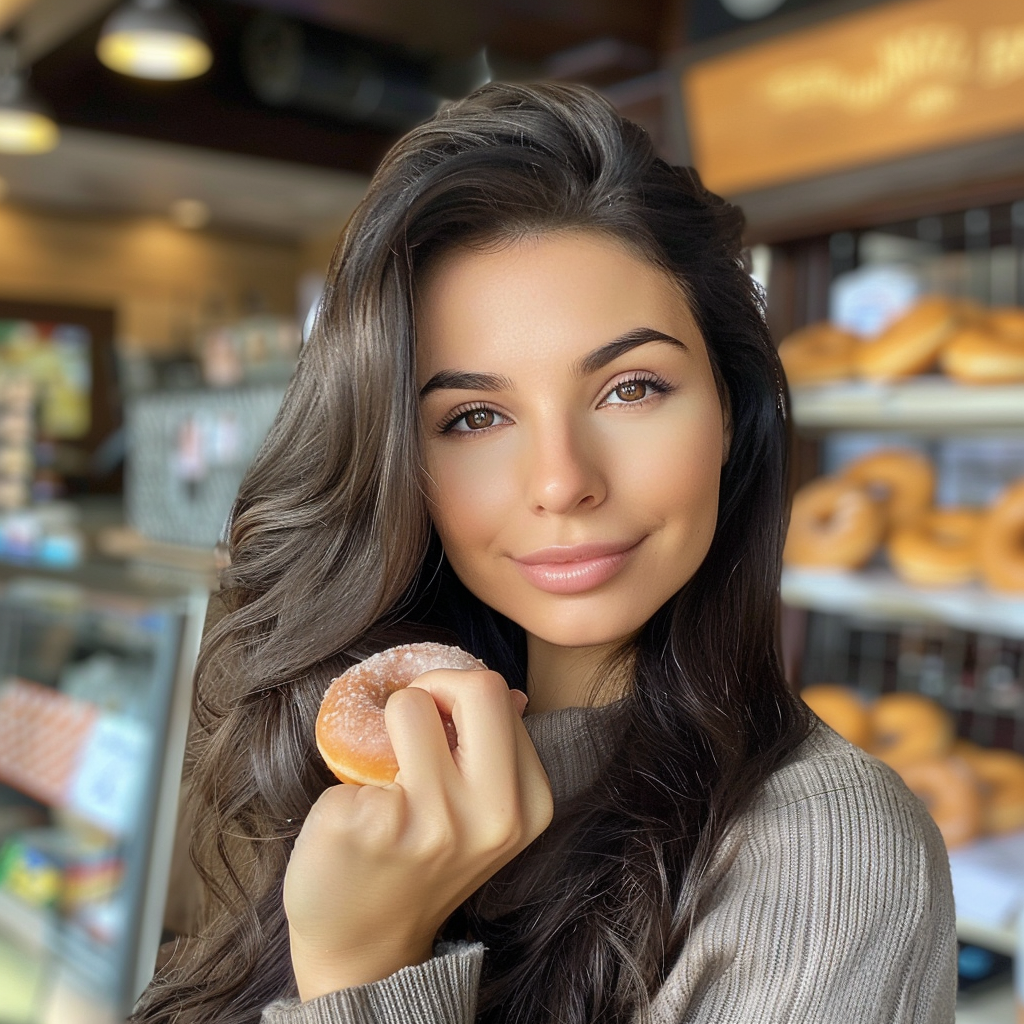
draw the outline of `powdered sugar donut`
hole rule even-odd
[[[388,698],[393,692],[406,687],[419,676],[434,669],[482,670],[487,668],[481,661],[457,647],[428,642],[397,646],[376,654],[353,666],[332,681],[323,698],[316,722],[315,732],[317,747],[331,771],[344,783],[386,785],[394,781],[398,766],[384,723],[384,708]],[[451,749],[456,745],[455,727],[451,720],[442,716]]]

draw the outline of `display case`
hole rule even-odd
[[[1024,594],[998,593],[978,582],[955,587],[919,587],[900,579],[881,552],[864,568],[851,571],[786,567],[782,576],[785,642],[791,679],[801,686],[824,682],[852,685],[869,699],[894,690],[920,691],[940,703],[953,715],[958,736],[986,747],[1024,751]],[[930,457],[938,476],[937,504],[985,507],[1008,485],[1024,476],[1024,384],[970,385],[930,372],[898,381],[851,380],[793,388],[791,406],[795,437],[794,486],[840,469],[845,457],[878,447],[909,447]],[[796,327],[835,315],[834,283],[865,268],[915,276],[921,295],[938,291],[980,307],[1024,304],[1024,206],[1016,200],[885,223],[838,229],[828,234],[773,245],[774,329],[779,338]],[[1020,834],[951,852],[960,941],[1012,956],[1015,949],[1014,920],[1024,908],[1024,871],[997,871],[1001,863],[1019,860]],[[1017,843],[1008,861],[1000,847]]]
[[[62,576],[0,570],[0,1019],[6,1024],[43,1024],[122,1021],[151,977],[161,936],[194,664],[209,591],[200,582],[157,583],[113,563]]]

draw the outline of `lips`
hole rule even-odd
[[[531,584],[544,591],[557,594],[578,594],[597,588],[611,579],[624,567],[641,542],[629,541],[584,544],[570,547],[553,547],[539,550],[512,560],[518,570]]]

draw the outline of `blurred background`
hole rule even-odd
[[[486,81],[551,79],[589,84],[647,130],[666,160],[696,165],[707,185],[745,208],[750,271],[764,290],[769,326],[782,349],[793,395],[793,491],[824,478],[845,479],[878,450],[910,453],[931,467],[924,512],[966,509],[1007,536],[1006,562],[1024,559],[1024,518],[1005,505],[1024,474],[1024,50],[1024,8],[1013,0],[261,0],[0,0],[0,1024],[105,1024],[122,1019],[152,974],[159,944],[190,930],[195,892],[175,836],[194,659],[218,565],[218,542],[241,475],[269,427],[315,314],[334,243],[381,157],[402,133]],[[891,521],[863,557],[786,558],[779,632],[789,678],[828,721],[902,770],[883,742],[882,711],[890,697],[921,699],[913,722],[938,719],[944,732],[931,754],[970,776],[974,823],[965,835],[948,837],[959,906],[961,1023],[1014,1020],[1013,968],[1024,889],[1024,574],[993,577],[975,560],[955,578],[923,578],[898,562]],[[964,369],[956,354],[969,334],[998,349],[997,369]],[[883,364],[864,355],[930,331],[915,358]],[[878,505],[891,481],[865,485]]]

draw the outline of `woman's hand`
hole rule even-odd
[[[284,880],[284,905],[289,924],[293,968],[302,1000],[385,977],[402,967],[428,960],[437,931],[456,907],[546,828],[552,816],[551,788],[521,719],[524,698],[493,671],[432,670],[389,698],[384,718],[400,769],[393,784],[384,787],[340,785],[328,789],[313,806],[296,841]],[[450,752],[439,709],[452,716],[458,735],[458,747]]]

